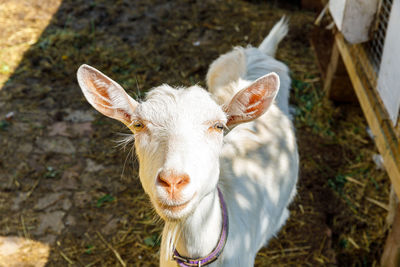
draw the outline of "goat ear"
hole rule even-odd
[[[278,92],[280,83],[279,76],[275,73],[270,73],[253,82],[251,85],[235,94],[229,104],[224,107],[224,110],[228,116],[227,126],[231,129],[236,125],[256,119],[266,112],[273,102]]]
[[[122,122],[130,128],[130,124],[132,123],[132,115],[139,103],[130,97],[120,85],[99,71],[92,67],[84,64],[77,70],[77,78],[84,95],[90,104],[97,110],[103,114],[114,119],[116,119]]]

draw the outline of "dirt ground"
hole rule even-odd
[[[0,91],[0,237],[17,236],[42,242],[51,247],[46,266],[158,266],[159,237],[162,226],[142,189],[137,176],[137,166],[131,144],[125,147],[117,146],[122,134],[129,133],[122,124],[104,117],[92,109],[82,95],[75,77],[76,69],[84,63],[94,66],[124,86],[131,95],[139,98],[152,87],[164,83],[172,85],[204,84],[205,74],[210,63],[221,54],[238,45],[258,44],[282,15],[290,16],[290,33],[280,46],[277,57],[290,67],[293,81],[292,101],[301,160],[300,178],[297,197],[291,207],[291,215],[284,229],[256,257],[256,266],[377,266],[382,252],[387,229],[385,222],[389,189],[389,180],[383,171],[376,169],[372,157],[376,152],[373,142],[368,136],[364,119],[358,105],[334,105],[323,96],[319,74],[308,38],[316,13],[299,9],[296,4],[275,1],[211,0],[198,1],[188,0],[164,1],[160,0],[110,1],[103,0],[21,1],[23,7],[14,6],[17,1],[1,0],[0,19],[9,22],[13,19],[19,23],[0,24],[0,78],[5,82]],[[56,11],[50,22],[37,41],[33,36],[40,33],[35,26]],[[18,55],[23,47],[30,48],[23,54]],[[5,119],[11,111],[15,115]]]

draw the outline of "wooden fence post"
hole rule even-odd
[[[396,212],[393,223],[391,231],[390,231],[386,241],[383,254],[381,260],[381,266],[384,267],[399,267],[400,265],[400,203],[398,203],[396,208]]]

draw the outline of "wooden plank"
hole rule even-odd
[[[336,73],[339,59],[339,51],[337,45],[333,41],[331,56],[330,61],[327,68],[324,84],[324,91],[328,94],[326,95],[330,95],[332,86],[332,82],[335,74]]]
[[[357,98],[353,89],[352,84],[347,73],[345,69],[344,64],[339,52],[336,42],[333,43],[331,58],[327,71],[326,78],[324,82],[324,90],[329,98],[330,99],[337,102],[357,102]]]
[[[368,123],[375,137],[375,142],[378,149],[384,160],[384,165],[393,185],[395,192],[400,199],[400,148],[399,141],[396,137],[394,130],[390,122],[386,119],[385,112],[379,104],[377,94],[372,90],[365,87],[363,81],[358,73],[356,64],[357,60],[352,55],[350,50],[351,48],[345,41],[339,31],[335,36],[335,40],[351,80],[360,104]]]
[[[386,267],[396,267],[400,266],[400,204],[398,204],[396,208],[396,213],[392,226],[392,228],[388,235],[385,245],[384,251],[381,260],[381,266]]]
[[[400,139],[400,117],[399,117],[396,128],[395,129],[395,133],[398,139]]]
[[[330,99],[337,102],[357,102],[357,98],[352,88],[352,84],[347,73],[342,60],[339,55],[339,52],[336,46],[334,37],[331,30],[328,30],[321,26],[314,26],[310,37],[310,41],[316,55],[317,61],[321,74],[326,95]]]

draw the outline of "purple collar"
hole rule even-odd
[[[182,267],[200,266],[204,266],[209,264],[213,262],[218,259],[223,250],[227,240],[228,234],[229,222],[227,210],[225,202],[222,194],[219,188],[217,188],[219,196],[221,209],[222,209],[223,223],[221,232],[219,240],[216,246],[212,252],[206,256],[201,258],[193,259],[184,257],[180,255],[176,249],[174,251],[173,259]]]

